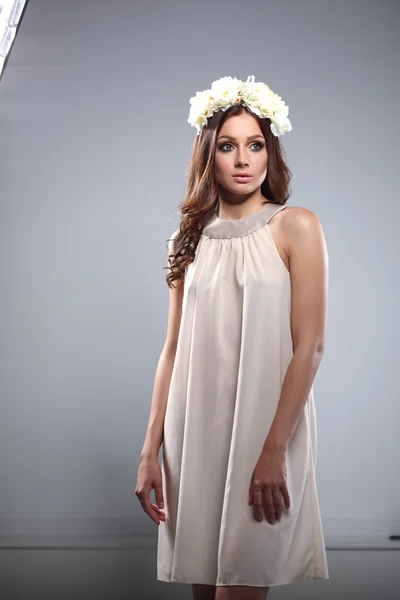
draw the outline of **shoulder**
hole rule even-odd
[[[283,215],[286,213],[285,217],[282,221],[282,231],[285,239],[288,255],[293,259],[297,257],[304,257],[309,259],[313,256],[320,255],[327,255],[327,249],[323,229],[320,221],[317,215],[312,211],[303,207],[291,207],[282,211]]]
[[[288,208],[282,211],[282,231],[288,241],[300,240],[306,237],[321,234],[322,228],[319,218],[314,212],[304,207],[299,207],[289,206]]]
[[[171,235],[169,239],[170,240],[174,240],[174,239],[178,233],[179,232],[179,228],[175,230]]]
[[[288,206],[288,209],[282,211],[282,215],[284,223],[287,228],[296,229],[305,229],[314,227],[319,224],[320,224],[318,216],[312,211],[304,207]]]
[[[179,231],[179,226],[178,229],[175,230],[168,239],[167,242],[169,252],[173,252],[174,248],[174,240]]]

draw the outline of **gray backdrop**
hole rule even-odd
[[[178,226],[177,206],[183,197],[186,171],[196,130],[187,123],[190,97],[225,75],[264,81],[287,102],[294,131],[281,138],[293,176],[290,203],[316,212],[324,229],[330,260],[329,306],[326,351],[314,383],[318,425],[317,479],[325,536],[355,534],[386,535],[400,530],[398,341],[399,331],[398,305],[399,207],[397,180],[399,160],[398,76],[400,3],[394,1],[272,0],[222,1],[30,0],[0,86],[1,296],[0,535],[3,540],[20,535],[119,535],[156,534],[156,526],[144,513],[134,493],[139,456],[147,425],[156,366],[166,335],[168,300],[165,241]]]

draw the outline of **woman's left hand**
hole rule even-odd
[[[263,512],[267,520],[272,524],[281,520],[282,508],[290,509],[290,500],[286,482],[287,478],[286,453],[284,449],[272,446],[267,449],[262,451],[253,472],[249,489],[249,504],[254,506],[253,510],[254,516],[257,521],[263,521]]]

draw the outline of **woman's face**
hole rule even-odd
[[[246,112],[230,117],[223,124],[217,137],[215,159],[215,173],[217,184],[222,188],[233,195],[250,194],[260,187],[265,179],[267,172],[268,156],[264,137],[256,119]],[[241,172],[245,172],[251,175],[250,179],[244,183],[239,181],[232,176]]]

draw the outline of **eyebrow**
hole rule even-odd
[[[264,136],[260,134],[256,134],[251,136],[250,136],[247,138],[248,140],[257,138],[261,138],[264,139]],[[235,137],[227,135],[224,135],[217,139],[219,140],[224,138],[229,139],[235,141]]]

